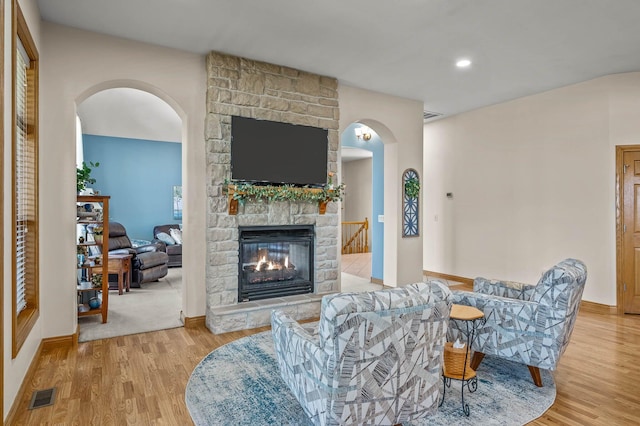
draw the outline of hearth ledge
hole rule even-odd
[[[253,301],[230,305],[223,305],[210,308],[206,320],[207,326],[212,333],[217,334],[260,327],[270,325],[271,310],[281,309],[296,320],[319,318],[322,297],[331,293],[322,294],[307,294]]]

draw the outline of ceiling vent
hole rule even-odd
[[[442,116],[444,114],[440,113],[427,111],[423,111],[423,120],[425,121],[438,117]]]

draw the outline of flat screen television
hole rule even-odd
[[[231,168],[232,180],[243,182],[271,184],[291,184],[297,186],[324,186],[327,181],[328,130],[319,128],[236,116],[232,116],[231,131]]]

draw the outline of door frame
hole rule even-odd
[[[624,213],[624,207],[622,204],[622,194],[624,193],[623,170],[623,157],[626,152],[635,151],[640,151],[640,145],[618,145],[616,148],[616,171],[615,175],[616,183],[615,193],[616,223],[616,295],[617,315],[624,315],[624,292],[622,279],[623,271],[623,260],[624,256],[623,235]]]
[[[4,265],[5,261],[4,252],[4,239],[0,246],[0,259],[3,259],[0,263],[0,276],[2,276],[2,282],[0,298],[0,421],[4,424],[4,365],[5,361],[4,356],[4,348],[5,338],[4,321],[5,287],[9,285],[4,281]],[[5,38],[4,34],[5,26],[5,0],[0,0],[0,96],[2,99],[0,102],[0,114],[3,118],[0,121],[0,134],[4,135],[4,112],[5,108],[4,101],[4,83],[5,63],[4,59],[5,55]],[[0,146],[0,183],[4,189],[0,195],[0,222],[5,226],[4,217],[4,194],[6,189],[4,178],[5,167],[4,158],[4,136],[2,136]]]

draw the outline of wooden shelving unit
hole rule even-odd
[[[94,206],[99,206],[102,212],[101,217],[93,216],[77,216],[77,224],[82,225],[85,231],[83,235],[85,242],[77,242],[77,247],[82,248],[86,253],[85,258],[85,262],[81,265],[77,263],[78,276],[84,275],[88,279],[76,281],[76,287],[78,303],[78,317],[93,315],[102,315],[102,323],[106,323],[108,318],[108,299],[109,293],[108,270],[108,240],[109,230],[108,226],[109,208],[109,196],[97,195],[77,195],[77,206],[83,206],[87,204]],[[90,225],[102,226],[103,232],[103,237],[101,242],[87,241],[89,233],[86,231]],[[86,294],[94,291],[95,295],[102,294],[102,302],[98,308],[91,309],[88,304],[84,302]],[[97,288],[93,287],[90,280],[92,271],[101,270],[102,281],[101,287]],[[88,256],[89,248],[97,246],[101,247],[100,254],[96,256]],[[100,265],[95,264],[95,258],[100,259]],[[94,265],[89,264],[93,261]],[[80,271],[84,271],[83,275]]]

